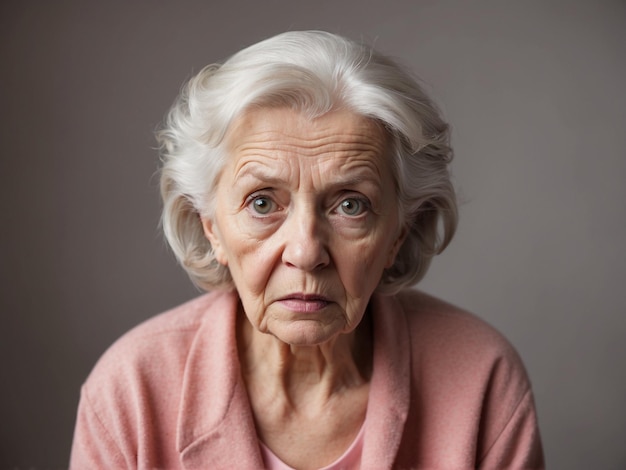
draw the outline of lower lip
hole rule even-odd
[[[291,299],[284,299],[280,301],[281,305],[289,310],[296,312],[308,313],[312,313],[317,312],[327,307],[330,302],[322,300],[313,300]]]

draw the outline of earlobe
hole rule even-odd
[[[201,220],[204,233],[205,237],[209,240],[217,261],[224,266],[228,265],[227,261],[221,241],[219,231],[217,226],[213,220],[206,218],[202,218]]]

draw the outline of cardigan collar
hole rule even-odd
[[[213,299],[191,346],[185,368],[178,424],[178,448],[184,468],[262,468],[263,466],[253,419],[239,365],[236,341],[236,322],[238,298],[234,292],[210,294]]]
[[[263,463],[247,393],[241,374],[236,342],[237,294],[231,293],[212,294],[211,313],[205,316],[193,342],[186,362],[178,425],[177,445],[184,468],[263,468]],[[362,461],[373,468],[391,468],[400,443],[409,405],[410,363],[408,328],[401,307],[393,298],[374,295],[371,302],[374,332],[373,371],[367,413]]]
[[[409,409],[410,399],[410,388],[411,350],[408,324],[402,307],[394,297],[375,294],[370,301],[373,318],[374,343],[373,362],[373,371],[368,402],[362,460],[367,468],[386,469],[392,468],[400,445]]]

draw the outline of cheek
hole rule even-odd
[[[369,296],[377,287],[384,270],[393,264],[397,250],[397,243],[384,233],[379,236],[374,236],[360,243],[352,244],[349,250],[344,248],[338,250],[339,256],[337,267],[348,295],[355,297]]]
[[[352,250],[342,250],[337,261],[337,267],[338,273],[349,296],[358,298],[369,295],[375,289],[382,274],[382,264],[380,259],[380,255],[376,253],[377,247],[370,243],[360,243],[354,245]]]
[[[229,257],[229,268],[237,289],[242,297],[258,297],[263,295],[274,267],[275,263],[275,257],[272,253],[267,244],[256,241],[247,240],[238,242],[236,247],[233,246]]]

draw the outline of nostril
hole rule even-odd
[[[286,265],[300,269],[304,271],[311,271],[318,270],[328,265],[330,260],[330,256],[326,247],[320,240],[312,237],[301,237],[295,236],[287,243],[283,252],[283,261]]]

